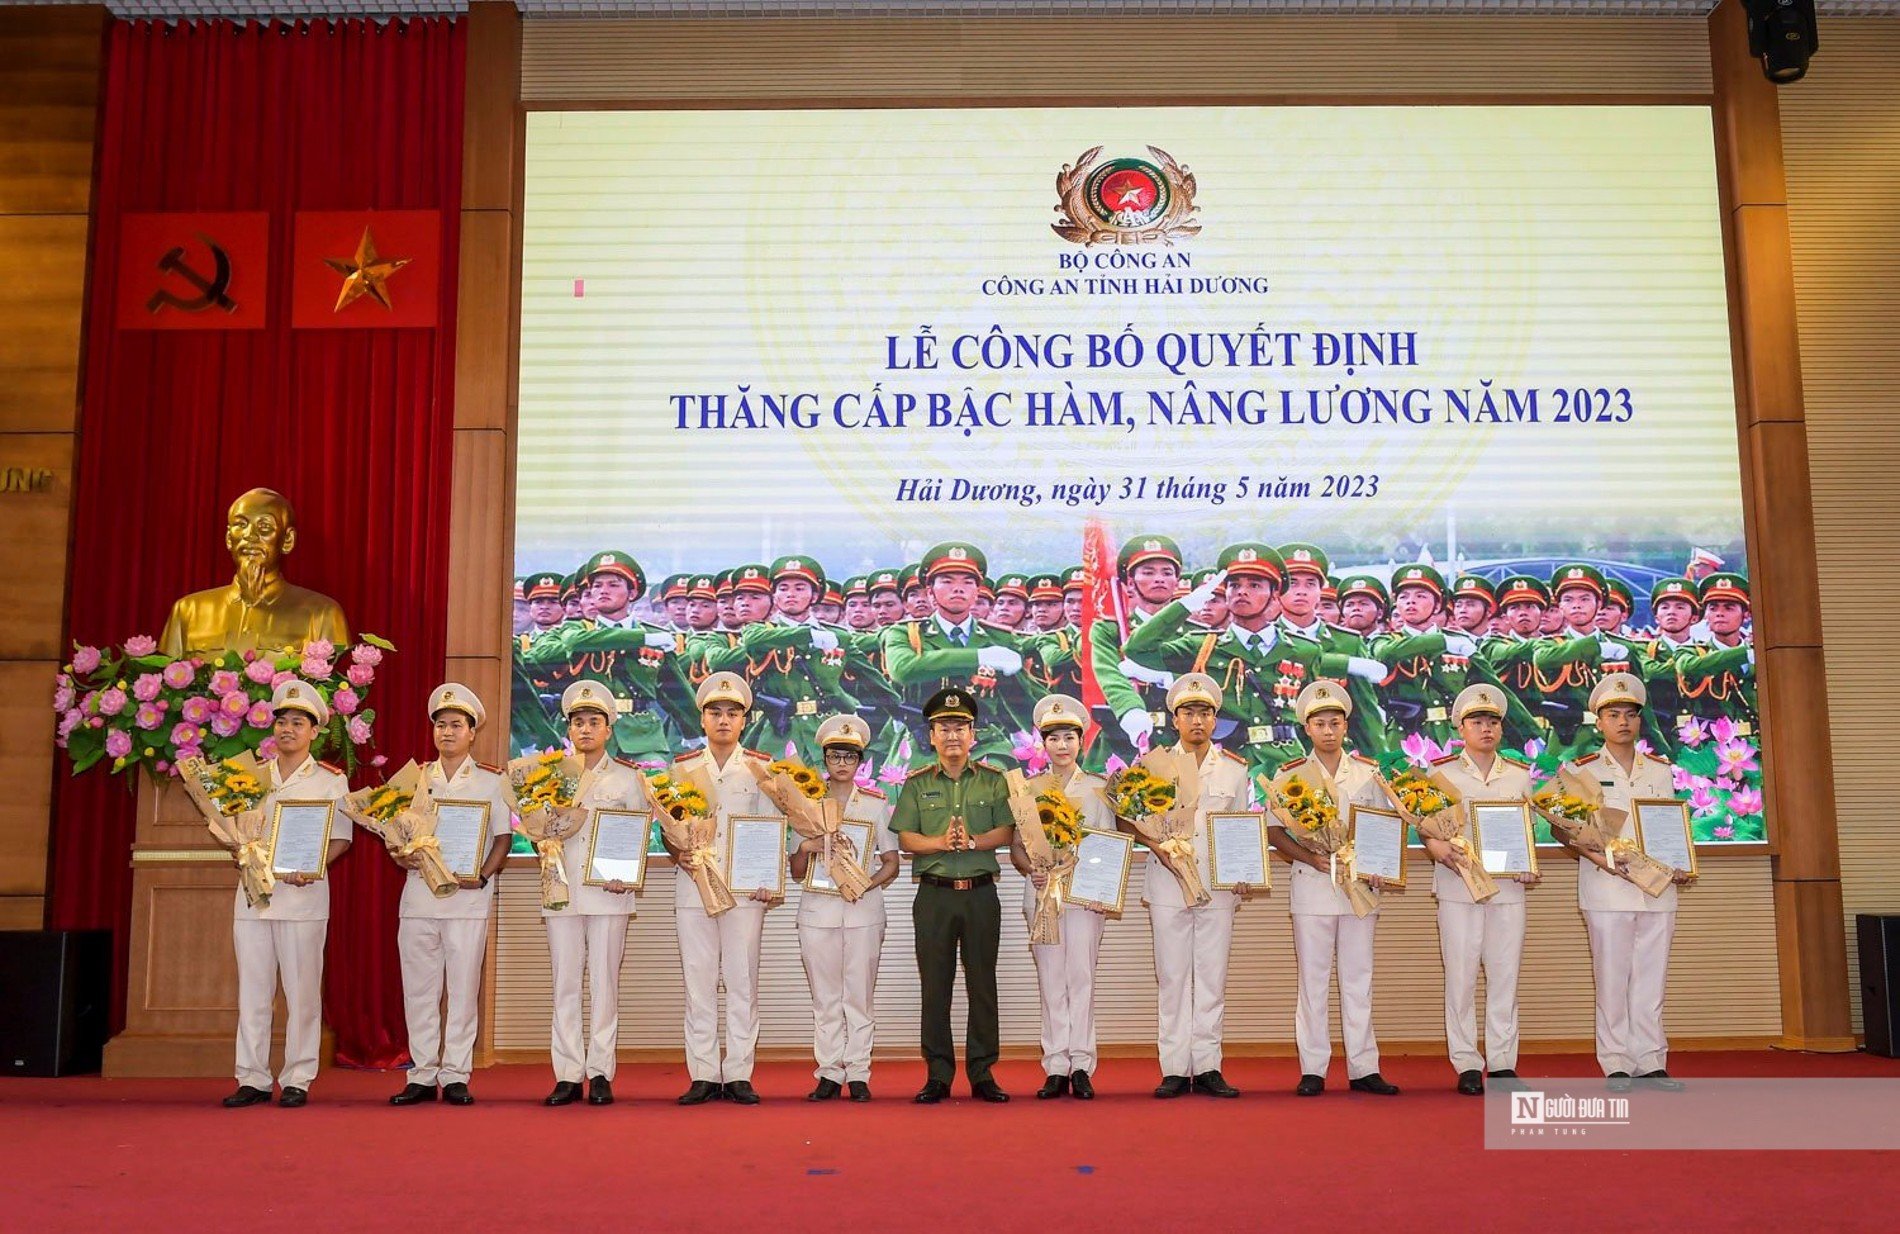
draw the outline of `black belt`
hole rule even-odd
[[[926,885],[961,891],[979,888],[990,884],[996,879],[994,874],[987,873],[967,878],[952,878],[920,872],[916,874],[917,880]]]

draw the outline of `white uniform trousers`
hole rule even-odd
[[[413,1065],[408,1082],[426,1087],[469,1081],[472,1065],[472,1052],[479,1022],[481,977],[488,934],[488,918],[403,918],[399,924],[398,939],[409,1047]],[[447,1006],[446,1028],[443,1013],[445,986]]]
[[[1324,1077],[1330,1065],[1331,1049],[1328,1015],[1328,994],[1337,950],[1340,1014],[1349,1080],[1379,1072],[1378,1050],[1371,1020],[1371,992],[1377,911],[1361,919],[1351,914],[1291,914],[1298,971],[1298,991],[1295,1032],[1302,1073]]]
[[[1584,913],[1592,955],[1596,992],[1596,1047],[1598,1060],[1606,1075],[1618,1071],[1637,1076],[1666,1068],[1667,1044],[1662,1023],[1668,962],[1676,914],[1669,911],[1588,911]]]
[[[1051,946],[1031,946],[1040,995],[1042,1063],[1046,1076],[1066,1076],[1078,1071],[1094,1073],[1097,1065],[1097,1046],[1093,1000],[1095,971],[1106,917],[1102,914],[1074,905],[1064,905],[1060,921],[1061,943]]]
[[[273,1012],[276,990],[281,977],[287,1012],[283,1066],[278,1081],[283,1087],[308,1088],[317,1073],[321,1022],[321,987],[328,920],[287,920],[240,918],[233,921],[233,939],[238,971],[238,1015],[234,1071],[238,1084],[264,1090],[272,1088],[270,1061]]]
[[[1158,989],[1158,1058],[1164,1076],[1193,1076],[1221,1068],[1225,989],[1235,908],[1229,900],[1188,908],[1153,905],[1149,906]]]
[[[618,985],[629,918],[622,914],[582,915],[570,913],[545,917],[552,971],[553,997],[551,1052],[556,1081],[578,1083],[593,1075],[613,1080],[617,1065]],[[583,1048],[582,971],[586,972],[592,1024]]]
[[[839,1083],[868,1082],[873,1050],[875,989],[885,925],[881,919],[872,925],[827,927],[799,924],[797,928],[801,955],[811,992],[814,1027],[815,1077]]]
[[[1482,905],[1440,899],[1437,908],[1442,960],[1445,972],[1446,1034],[1451,1062],[1455,1070],[1515,1070],[1518,1051],[1517,983],[1526,929],[1526,908],[1523,902]],[[1485,1056],[1477,1049],[1476,990],[1480,964],[1484,972],[1486,988]]]
[[[760,948],[765,906],[759,901],[741,900],[737,906],[718,917],[710,917],[696,905],[675,910],[686,996],[684,1022],[685,1045],[690,1079],[719,1084],[751,1080],[760,1025],[757,998]],[[725,1057],[722,1069],[719,1046],[718,997],[722,979],[726,991]]]

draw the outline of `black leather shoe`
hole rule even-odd
[[[945,1082],[931,1078],[920,1091],[913,1097],[913,1102],[917,1104],[937,1104],[950,1094],[950,1086]]]
[[[306,1105],[308,1100],[307,1090],[299,1087],[284,1087],[280,1092],[278,1103],[281,1108],[300,1108]]]
[[[1484,1085],[1482,1073],[1475,1069],[1460,1072],[1457,1080],[1456,1091],[1462,1095],[1469,1095],[1482,1096],[1484,1092]]]
[[[852,1102],[863,1103],[872,1101],[872,1095],[867,1082],[863,1081],[852,1081],[848,1083],[849,1098]]]
[[[442,1090],[442,1100],[447,1104],[458,1106],[466,1106],[474,1104],[474,1100],[465,1082],[453,1082],[444,1086]]]
[[[1686,1086],[1684,1082],[1671,1078],[1665,1070],[1659,1069],[1636,1077],[1637,1081],[1645,1087],[1663,1091],[1682,1091]]]
[[[587,1102],[591,1105],[601,1106],[613,1104],[614,1098],[611,1083],[605,1076],[594,1076],[589,1079],[588,1086]]]
[[[1505,1091],[1522,1091],[1528,1088],[1513,1069],[1502,1069],[1488,1072],[1488,1078],[1496,1087]]]
[[[241,1084],[235,1091],[222,1099],[221,1104],[226,1108],[242,1108],[258,1104],[267,1103],[271,1100],[271,1093],[267,1090]]]
[[[1069,1091],[1069,1077],[1065,1075],[1049,1075],[1035,1095],[1038,1100],[1045,1100],[1062,1097]]]
[[[1385,1080],[1380,1074],[1376,1072],[1350,1081],[1349,1086],[1352,1091],[1361,1092],[1383,1096],[1392,1096],[1400,1094],[1400,1088]]]
[[[1295,1095],[1299,1097],[1316,1097],[1323,1094],[1325,1090],[1325,1081],[1323,1076],[1310,1074],[1303,1074],[1298,1082],[1294,1091]]]
[[[1085,1071],[1077,1070],[1069,1076],[1072,1095],[1076,1098],[1082,1100],[1092,1100],[1095,1096],[1095,1092],[1090,1075]]]
[[[1193,1083],[1195,1090],[1211,1096],[1223,1098],[1238,1098],[1242,1093],[1225,1080],[1218,1069],[1201,1073],[1194,1077]]]
[[[1634,1082],[1629,1073],[1621,1071],[1609,1073],[1606,1079],[1606,1087],[1610,1092],[1621,1093],[1629,1092],[1633,1088]]]
[[[985,1102],[998,1104],[1010,1101],[1009,1095],[998,1086],[993,1079],[986,1079],[974,1082],[971,1087],[972,1095]]]
[[[388,1098],[391,1106],[407,1106],[425,1103],[432,1103],[437,1100],[437,1092],[435,1088],[409,1082],[401,1092]]]
[[[723,1093],[720,1085],[708,1081],[694,1080],[684,1094],[679,1097],[677,1103],[682,1106],[693,1106],[703,1104],[715,1099]]]
[[[820,1078],[817,1085],[808,1096],[807,1100],[813,1102],[830,1100],[836,1098],[842,1090],[838,1083],[827,1078]]]
[[[559,1081],[544,1101],[545,1106],[553,1107],[564,1106],[579,1100],[582,1095],[582,1086],[577,1082]]]
[[[1185,1094],[1190,1090],[1191,1082],[1187,1077],[1177,1076],[1165,1076],[1161,1084],[1156,1087],[1153,1094],[1158,1099],[1169,1099],[1176,1098]]]
[[[737,1104],[750,1106],[760,1104],[761,1099],[749,1081],[728,1082],[723,1088],[726,1099]]]

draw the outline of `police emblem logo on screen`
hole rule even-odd
[[[1060,201],[1055,208],[1063,219],[1050,225],[1065,240],[1087,246],[1098,243],[1141,244],[1157,242],[1168,244],[1199,233],[1201,226],[1194,218],[1199,209],[1193,201],[1197,187],[1194,175],[1165,151],[1153,146],[1146,147],[1152,159],[1124,155],[1098,162],[1104,147],[1098,146],[1085,151],[1072,166],[1066,163],[1055,179]]]

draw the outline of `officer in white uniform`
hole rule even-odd
[[[1580,853],[1578,892],[1592,953],[1596,993],[1596,1052],[1613,1091],[1627,1091],[1634,1082],[1671,1090],[1683,1086],[1666,1072],[1667,1044],[1662,1022],[1669,954],[1676,920],[1677,890],[1674,884],[1652,899],[1622,874],[1623,864],[1597,853]],[[1604,807],[1627,812],[1620,835],[1635,838],[1632,800],[1675,797],[1673,770],[1668,760],[1637,750],[1647,698],[1642,681],[1622,672],[1606,675],[1593,689],[1588,703],[1604,742],[1603,750],[1575,761],[1573,769],[1601,785]],[[1677,871],[1675,884],[1688,883],[1694,875]]]
[[[635,765],[607,754],[617,709],[612,688],[599,680],[585,679],[570,683],[561,697],[569,741],[586,766],[569,831],[564,835],[563,866],[569,888],[569,903],[560,910],[542,909],[552,968],[551,1056],[557,1082],[544,1104],[557,1107],[573,1103],[582,1095],[582,1078],[587,1078],[587,1103],[606,1106],[613,1102],[612,1081],[617,1069],[618,987],[629,918],[636,911],[632,885],[611,882],[599,887],[585,885],[587,855],[591,844],[594,809],[642,809],[647,801],[644,780]],[[592,1024],[583,1043],[582,973],[586,975]]]
[[[1080,1100],[1094,1099],[1092,1076],[1098,1060],[1093,1000],[1095,973],[1106,916],[1100,910],[1065,903],[1060,920],[1060,943],[1031,946],[1040,996],[1042,1061],[1046,1077],[1037,1099],[1052,1099],[1071,1093]],[[1050,760],[1049,774],[1079,811],[1081,827],[1097,830],[1115,830],[1114,818],[1103,795],[1107,781],[1081,770],[1077,763],[1089,711],[1079,700],[1060,693],[1043,697],[1033,709],[1032,720]],[[1025,877],[1023,907],[1026,920],[1033,921],[1038,889],[1020,845],[1011,845],[1011,861]]]
[[[685,987],[684,1036],[691,1084],[678,1103],[695,1106],[719,1097],[744,1105],[757,1105],[760,1099],[751,1083],[759,1030],[758,969],[764,914],[772,899],[761,890],[718,917],[708,916],[694,880],[682,870],[675,877],[675,915]],[[696,694],[707,745],[676,758],[672,775],[680,780],[703,767],[713,786],[710,803],[718,819],[714,848],[724,853],[731,816],[779,815],[780,811],[763,793],[746,762],[770,763],[768,756],[738,745],[753,700],[748,684],[734,672],[716,672],[703,681]],[[724,1061],[720,1057],[718,999],[722,981],[726,1000]]]
[[[1497,878],[1498,893],[1484,904],[1475,903],[1453,864],[1465,859],[1447,842],[1427,838],[1424,845],[1435,864],[1433,882],[1445,975],[1446,1033],[1451,1062],[1458,1074],[1457,1092],[1481,1096],[1484,1088],[1482,1069],[1488,1064],[1490,1077],[1517,1087],[1516,1063],[1518,1048],[1517,984],[1526,927],[1525,889],[1541,880],[1531,874]],[[1532,790],[1529,765],[1498,754],[1507,699],[1498,687],[1484,684],[1467,686],[1453,701],[1453,721],[1465,746],[1461,753],[1434,761],[1467,803],[1474,800],[1528,800]],[[1480,964],[1486,983],[1485,1055],[1477,1047],[1476,992]]]
[[[309,1087],[318,1070],[323,960],[330,909],[329,879],[279,873],[267,905],[250,907],[240,886],[235,896],[233,940],[238,970],[238,1016],[236,1038],[236,1090],[222,1101],[230,1109],[268,1102],[272,1083],[269,1060],[275,991],[281,979],[287,1014],[279,1106],[290,1108],[305,1106]],[[309,756],[310,745],[329,717],[329,709],[315,686],[295,678],[278,685],[272,696],[274,757],[264,764],[266,795],[259,806],[268,821],[279,802],[335,802],[348,792],[344,773]],[[353,827],[343,814],[333,810],[330,838],[325,855],[325,869],[348,849]]]
[[[872,860],[864,866],[872,887],[856,901],[847,903],[840,895],[806,888],[801,894],[797,916],[799,947],[812,995],[816,1086],[808,1096],[811,1101],[831,1100],[847,1087],[854,1103],[872,1100],[868,1080],[872,1057],[876,982],[886,924],[883,888],[897,877],[900,865],[898,842],[888,826],[892,807],[882,791],[856,783],[856,774],[872,734],[866,722],[853,714],[827,717],[816,730],[829,796],[842,802],[844,820],[869,825],[872,836]],[[824,875],[823,838],[804,839],[789,855],[790,874],[796,880],[804,881],[809,871]]]
[[[458,683],[445,683],[431,692],[428,706],[438,758],[423,768],[426,786],[437,801],[486,804],[488,811],[488,840],[476,875],[446,897],[436,897],[421,876],[417,857],[396,858],[409,869],[401,898],[398,943],[412,1071],[403,1090],[389,1099],[394,1106],[434,1102],[439,1082],[443,1101],[453,1105],[473,1104],[468,1088],[480,1008],[480,986],[493,892],[489,882],[507,859],[512,828],[512,793],[502,769],[478,764],[471,755],[476,730],[485,722],[485,708],[473,691]],[[445,986],[447,999],[446,1030],[443,1013]]]
[[[1353,913],[1347,894],[1333,882],[1329,857],[1299,844],[1288,835],[1276,816],[1268,816],[1270,843],[1291,862],[1291,917],[1298,971],[1298,989],[1295,1030],[1302,1075],[1294,1092],[1300,1097],[1322,1096],[1331,1053],[1327,1006],[1335,953],[1338,957],[1340,1014],[1350,1089],[1380,1095],[1398,1095],[1399,1089],[1379,1075],[1379,1055],[1371,1021],[1376,909],[1362,918]],[[1342,749],[1353,704],[1345,687],[1331,680],[1310,682],[1297,696],[1295,708],[1313,754],[1282,766],[1275,778],[1276,785],[1303,771],[1310,780],[1317,765],[1331,779],[1338,793],[1337,805],[1343,818],[1354,804],[1383,808],[1388,803],[1378,783],[1377,763],[1361,754]]]
[[[1235,910],[1252,888],[1212,891],[1206,815],[1254,808],[1245,758],[1224,749],[1211,739],[1223,697],[1218,684],[1205,673],[1182,674],[1168,691],[1166,702],[1179,734],[1178,748],[1199,758],[1199,792],[1192,843],[1204,887],[1209,887],[1209,903],[1189,907],[1165,856],[1152,850],[1147,858],[1143,900],[1149,909],[1158,987],[1158,1050],[1163,1079],[1154,1096],[1173,1099],[1192,1090],[1221,1098],[1241,1095],[1221,1074],[1226,981]]]

